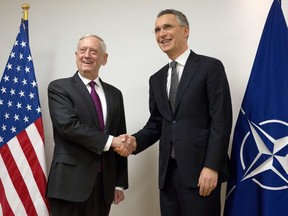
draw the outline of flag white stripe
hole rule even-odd
[[[10,178],[11,177],[3,177],[8,174],[8,171],[1,155],[0,156],[0,168],[1,166],[0,172],[0,176],[5,192],[7,201],[15,215],[19,215],[23,216],[27,215],[26,211],[18,194]],[[17,214],[13,211],[15,211],[16,208],[17,210]],[[2,213],[2,209],[0,212],[1,213]]]
[[[30,140],[37,155],[38,159],[39,162],[45,176],[47,178],[46,168],[45,153],[44,148],[44,144],[41,136],[39,133],[37,128],[34,123],[30,125],[26,128],[26,131]]]
[[[38,215],[48,215],[48,211],[45,203],[37,185],[34,179],[34,177],[30,166],[27,160],[18,140],[17,137],[15,137],[9,141],[8,145],[15,161],[26,185],[35,208]]]

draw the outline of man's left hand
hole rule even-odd
[[[199,193],[202,196],[209,196],[211,192],[215,189],[218,183],[218,172],[215,170],[205,167],[201,170],[200,176],[198,181]]]

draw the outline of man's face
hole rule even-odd
[[[77,51],[75,52],[76,58],[76,62],[78,69],[82,76],[83,76],[89,79],[95,79],[98,75],[100,66],[106,64],[108,55],[102,51],[100,43],[100,40],[94,37],[90,36],[85,38],[83,38],[80,42],[79,40]]]
[[[159,46],[163,52],[165,52],[171,59],[171,57],[176,58],[184,52],[188,47],[187,43],[187,39],[189,34],[189,27],[187,26],[180,26],[175,15],[171,14],[165,14],[157,18],[157,19],[155,23],[155,30],[154,28],[156,40]]]

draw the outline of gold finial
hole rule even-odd
[[[28,11],[30,7],[30,5],[26,3],[24,3],[23,5],[22,3],[23,14],[23,18],[24,20],[28,20]]]

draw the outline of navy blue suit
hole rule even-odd
[[[137,145],[136,154],[144,150],[159,140],[159,188],[163,189],[165,185],[165,181],[169,170],[168,167],[170,159],[171,145],[173,144],[175,151],[177,165],[181,178],[188,187],[196,188],[201,170],[206,167],[219,171],[219,182],[223,182],[227,180],[228,174],[228,156],[227,152],[229,143],[232,121],[232,113],[230,93],[228,83],[223,65],[219,60],[210,57],[198,55],[191,51],[184,68],[183,73],[178,88],[175,105],[174,114],[170,107],[167,95],[167,77],[169,65],[166,65],[150,77],[149,84],[149,101],[150,117],[144,128],[135,134]]]

